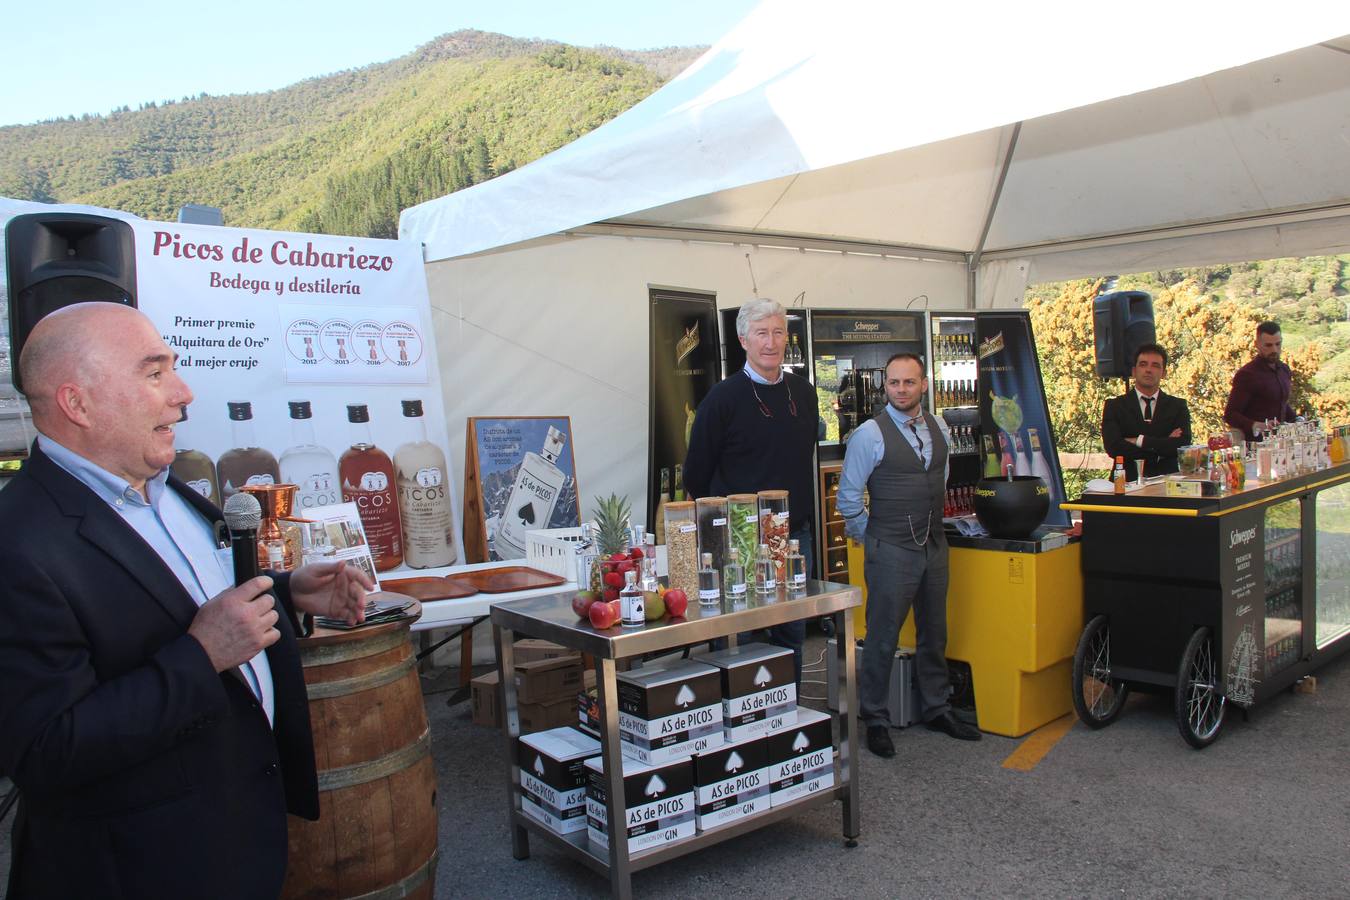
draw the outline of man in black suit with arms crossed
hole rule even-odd
[[[1105,450],[1113,458],[1123,456],[1128,481],[1138,479],[1137,461],[1144,462],[1144,475],[1171,474],[1178,470],[1178,448],[1192,443],[1189,411],[1185,400],[1161,392],[1160,384],[1166,374],[1168,359],[1166,351],[1157,343],[1142,344],[1136,352],[1132,373],[1135,387],[1121,396],[1109,399],[1104,404],[1101,432]]]
[[[144,314],[116,303],[96,302],[65,307],[37,322],[22,351],[19,366],[39,436],[22,471],[0,494],[0,765],[22,792],[13,832],[8,898],[275,898],[287,867],[287,812],[318,818],[318,792],[305,686],[296,644],[298,612],[361,621],[369,576],[341,562],[307,565],[288,575],[260,575],[235,586],[229,551],[219,552],[214,533],[222,513],[167,472],[174,457],[174,426],[193,395],[175,369],[176,356]]]

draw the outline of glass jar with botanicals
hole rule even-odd
[[[672,501],[666,505],[665,512],[668,581],[670,589],[678,588],[688,596],[696,596],[698,581],[698,540],[695,503],[687,501]]]
[[[280,467],[282,481],[297,485],[293,514],[303,518],[307,511],[340,502],[340,485],[337,462],[332,452],[316,443],[311,402],[307,400],[288,401],[289,413],[292,425],[292,445],[281,454]]]
[[[703,497],[696,500],[699,553],[711,554],[713,570],[719,573],[725,564],[730,544],[730,538],[728,520],[728,501],[726,497]]]
[[[731,547],[739,551],[741,563],[746,566],[753,566],[759,543],[759,515],[758,498],[755,493],[728,495],[728,523]]]
[[[402,414],[414,429],[412,440],[401,445],[395,452],[393,461],[395,470],[404,547],[404,561],[409,567],[418,569],[453,565],[456,561],[454,522],[450,503],[448,471],[442,450],[428,439],[421,400],[403,400]]]
[[[789,492],[785,490],[766,490],[758,492],[760,543],[768,545],[770,553],[777,567],[776,579],[780,583],[786,579],[785,565],[788,550],[789,528]]]

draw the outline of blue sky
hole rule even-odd
[[[571,3],[542,0],[365,0],[234,0],[230,3],[177,3],[143,0],[76,0],[61,5],[26,0],[9,4],[4,12],[6,88],[0,95],[0,125],[23,124],[60,116],[107,112],[117,107],[199,94],[219,95],[273,90],[306,78],[395,58],[444,33],[470,27],[519,37],[551,39],[584,46],[603,44],[630,49],[713,43],[757,5],[758,0],[682,0],[678,3],[619,2],[615,0],[579,0]]]

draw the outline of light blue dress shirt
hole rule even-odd
[[[744,370],[753,382],[763,385],[775,385],[781,383],[783,379],[783,372],[780,367],[778,377],[775,381],[770,381],[766,379],[753,369],[749,362],[744,365]]]
[[[884,458],[885,444],[880,428],[874,419],[868,419],[849,436],[836,499],[836,508],[845,521],[845,534],[857,540],[862,541],[868,520],[868,513],[863,501],[863,493],[871,474]],[[926,469],[932,464],[932,441],[926,419],[922,414],[913,420],[914,430],[909,427],[911,420],[888,403],[885,409],[905,439],[921,458]],[[940,432],[950,451],[950,432],[942,417],[935,417]],[[950,459],[944,468],[944,482],[950,473]]]
[[[189,502],[167,487],[168,468],[147,482],[148,501],[126,481],[70,450],[43,434],[38,434],[38,447],[51,460],[90,489],[113,509],[161,558],[199,607],[233,585],[233,572],[225,569],[223,556],[217,553],[213,524],[205,520]],[[274,720],[275,700],[269,664],[264,650],[240,668],[263,707],[270,722]]]

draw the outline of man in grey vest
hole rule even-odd
[[[859,706],[870,750],[880,757],[894,757],[895,749],[889,733],[888,697],[891,672],[900,629],[912,604],[917,630],[917,671],[922,705],[921,714],[928,727],[962,740],[980,740],[980,731],[954,717],[948,699],[950,687],[945,658],[948,551],[942,520],[948,465],[949,432],[944,421],[924,411],[922,404],[928,385],[921,359],[911,353],[893,355],[885,366],[885,389],[889,401],[884,411],[855,430],[849,439],[837,497],[837,509],[846,522],[846,533],[865,545],[866,615],[867,634],[863,652]],[[868,509],[863,506],[864,486],[870,498]]]

